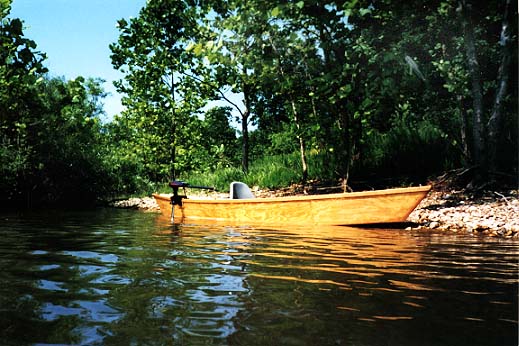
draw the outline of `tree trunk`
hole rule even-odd
[[[353,127],[353,116],[349,114],[347,104],[353,100],[343,99],[333,105],[339,115],[339,127],[340,137],[335,139],[335,144],[338,149],[335,153],[335,158],[338,163],[335,168],[342,180],[342,187],[344,192],[350,189],[348,185],[350,172],[353,165],[355,146],[355,141],[354,137],[355,131]],[[326,43],[334,42],[327,27],[323,25],[318,28],[319,32],[320,46],[323,52],[324,64],[323,70],[331,70],[336,68],[336,66],[342,66],[345,62],[345,57],[344,53],[346,50],[344,46],[330,45]]]
[[[302,135],[297,133],[297,139],[299,142],[299,151],[301,159],[302,174],[301,179],[301,183],[305,184],[308,179],[308,166],[306,158],[305,141]],[[290,104],[292,107],[292,114],[294,117],[294,122],[299,133],[301,129],[301,123],[300,118],[297,111],[295,100],[293,95],[289,95],[290,99]],[[278,66],[281,77],[285,78],[285,70],[283,69],[283,65],[281,61],[281,55],[278,50],[272,39],[272,36],[269,36],[270,43],[277,55]]]
[[[509,16],[510,12],[510,7],[511,1],[507,0],[505,6],[501,29],[501,34],[499,43],[502,50],[502,57],[498,72],[498,83],[494,101],[493,110],[487,125],[488,138],[487,145],[487,156],[488,168],[490,172],[497,172],[497,152],[499,139],[502,127],[502,105],[507,92],[507,87],[509,82],[512,58],[512,47]]]
[[[304,139],[300,133],[299,134],[298,132],[297,136],[297,137],[299,141],[300,153],[301,162],[302,166],[302,184],[305,184],[308,178],[308,168],[307,164],[306,155],[305,144]],[[295,123],[298,131],[299,132],[300,132],[301,128],[301,127],[295,102],[292,96],[291,97],[291,105]]]
[[[243,113],[242,120],[242,141],[243,139],[242,146],[242,169],[244,173],[248,173],[249,163],[249,144],[248,125],[248,121],[249,111],[247,107],[247,110]]]
[[[172,72],[171,77],[171,95],[172,101],[170,106],[171,108],[171,122],[170,145],[171,145],[170,162],[171,166],[170,171],[170,175],[171,181],[174,181],[176,178],[175,161],[176,163],[176,121],[175,116],[176,118],[175,111],[175,91],[174,76]]]
[[[243,88],[244,97],[245,111],[241,112],[242,138],[242,169],[244,173],[248,173],[249,165],[249,143],[248,124],[248,120],[250,113],[251,102],[250,101],[251,96],[250,88],[245,82]]]
[[[308,178],[308,169],[304,137],[299,133],[297,135],[298,142],[299,140],[300,155],[302,167],[302,184],[304,185]],[[294,98],[292,94],[289,95],[294,120],[298,133],[301,129],[300,117],[299,117]],[[277,54],[278,65],[279,71],[282,77],[285,78],[285,74],[282,63],[280,54],[275,45],[271,37],[270,38],[270,42],[274,50]]]
[[[354,160],[359,157],[356,155],[357,145],[360,141],[362,134],[362,128],[360,122],[360,118],[356,121],[351,113],[347,109],[347,102],[354,102],[356,101],[346,100],[345,99],[338,103],[337,104],[337,108],[340,115],[340,127],[342,135],[339,141],[341,150],[338,158],[340,162],[339,167],[342,179],[343,191],[352,190],[349,186],[349,179],[352,168],[354,165]]]
[[[459,106],[461,126],[460,131],[460,141],[461,149],[463,156],[464,160],[464,164],[470,163],[470,154],[468,142],[468,119],[467,113],[464,106],[463,97],[460,95],[458,95],[457,98]]]
[[[482,122],[483,114],[483,100],[481,84],[479,63],[477,59],[473,26],[470,19],[470,15],[471,5],[467,3],[467,0],[460,0],[458,10],[460,14],[462,24],[464,33],[464,38],[468,67],[471,80],[471,84],[473,104],[473,119],[472,130],[473,140],[472,155],[473,163],[481,169],[483,168],[483,150],[484,146],[483,139],[483,126]]]

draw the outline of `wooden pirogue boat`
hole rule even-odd
[[[233,198],[231,189],[231,199],[193,199],[178,195],[178,187],[189,187],[188,183],[178,182],[177,188],[174,181],[171,185],[174,191],[174,195],[153,194],[159,206],[162,214],[168,217],[172,217],[175,223],[196,223],[215,222],[236,225],[352,225],[404,222],[410,214],[427,194],[431,186],[400,188],[359,192],[267,198],[253,198],[250,192],[246,192],[246,196],[251,198]]]

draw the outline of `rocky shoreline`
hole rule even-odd
[[[157,211],[157,212],[161,210],[153,197],[143,197],[141,198],[136,197],[123,200],[114,201],[108,204],[111,207],[126,209],[135,209],[145,211],[150,211],[152,212]]]
[[[447,232],[459,233],[463,232],[475,235],[484,235],[488,236],[519,239],[519,190],[514,190],[503,192],[486,192],[476,197],[462,191],[450,190],[452,191],[431,191],[428,195],[411,214],[408,219],[413,225],[406,229],[411,230],[437,230]],[[159,208],[155,201],[152,197],[144,197],[112,202],[111,207],[135,209],[154,212],[158,212]]]
[[[461,191],[432,191],[409,216],[408,220],[416,224],[412,229],[437,230],[449,232],[464,232],[476,235],[486,235],[494,237],[519,238],[519,190],[513,190],[502,192],[487,191],[476,197]]]

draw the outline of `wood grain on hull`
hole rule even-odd
[[[351,193],[320,195],[271,198],[262,198],[238,200],[224,199],[184,199],[182,206],[175,205],[175,223],[195,223],[206,220],[228,223],[248,225],[263,224],[287,224],[302,225],[311,224],[334,225],[346,225],[403,222],[430,190],[430,186],[416,187]],[[165,195],[154,195],[164,215],[171,216],[171,208],[170,197]]]

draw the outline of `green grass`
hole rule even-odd
[[[426,179],[425,175],[440,171],[448,165],[448,141],[443,137],[443,133],[427,122],[422,122],[411,126],[397,125],[385,134],[375,133],[371,135],[362,156],[361,160],[355,162],[350,175],[361,182],[366,181],[382,185],[390,180],[393,185],[397,185],[408,180],[421,182]],[[290,154],[278,155],[273,155],[251,160],[248,174],[243,173],[240,167],[233,167],[223,168],[208,172],[186,174],[178,179],[186,181],[193,185],[211,186],[222,192],[228,192],[230,182],[235,181],[241,181],[252,187],[257,187],[261,189],[269,189],[284,188],[301,181],[302,175],[300,156],[298,151]],[[308,180],[317,180],[323,182],[333,182],[338,178],[335,170],[336,164],[332,155],[314,153],[308,155]],[[165,183],[159,191],[170,192],[170,188]]]
[[[241,181],[251,186],[256,186],[260,188],[274,188],[285,187],[301,180],[301,166],[298,153],[287,155],[278,155],[265,157],[251,163],[248,174],[243,173],[240,168],[225,168],[210,172],[191,174],[181,178],[193,185],[214,186],[220,191],[225,192],[229,192],[229,184],[233,181]]]

